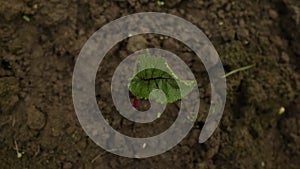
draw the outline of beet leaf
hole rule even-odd
[[[197,84],[195,80],[180,80],[176,74],[172,70],[168,64],[166,59],[162,57],[158,57],[144,54],[146,55],[139,55],[136,61],[133,74],[133,75],[129,84],[128,85],[130,91],[133,95],[139,99],[153,99],[160,103],[172,103],[176,101],[181,99],[190,93]],[[150,95],[151,91],[155,92]],[[159,88],[162,92],[158,91]],[[165,96],[161,93],[164,92]]]

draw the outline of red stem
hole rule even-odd
[[[139,99],[135,96],[133,100],[132,106],[135,108],[137,108],[139,101]]]

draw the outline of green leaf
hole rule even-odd
[[[146,55],[141,55],[137,58],[134,69],[133,75],[129,84],[128,85],[129,89],[133,95],[140,99],[153,99],[160,103],[172,103],[184,97],[190,93],[197,84],[195,80],[180,80],[176,74],[172,70],[169,66],[166,59],[144,54]],[[150,94],[153,90],[153,92],[150,96]]]
[[[245,66],[231,71],[223,76],[225,77],[225,78],[229,76],[238,72],[246,70],[252,68],[256,66],[256,64],[252,64],[252,65]]]

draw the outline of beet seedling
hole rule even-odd
[[[140,55],[137,59],[135,63],[133,75],[129,82],[128,87],[130,91],[134,96],[133,102],[132,106],[136,108],[138,105],[140,99],[152,99],[159,103],[172,103],[176,101],[181,99],[190,93],[197,84],[195,80],[180,80],[176,74],[172,70],[168,64],[166,59],[160,57],[152,56],[149,54],[143,54],[145,55]],[[149,95],[154,90],[154,94]],[[163,92],[159,92],[160,89]]]
[[[16,140],[14,141],[16,153],[17,154],[17,158],[22,158],[25,153],[26,152],[19,151],[19,148]]]

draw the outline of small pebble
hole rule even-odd
[[[263,160],[261,163],[262,168],[263,167],[265,167],[265,162]]]
[[[285,108],[284,107],[280,107],[279,111],[278,112],[279,115],[281,115],[285,112]]]
[[[38,7],[37,3],[36,5],[35,3],[33,6],[33,9],[37,9]]]
[[[145,142],[142,147],[144,150],[146,148],[147,144]]]

